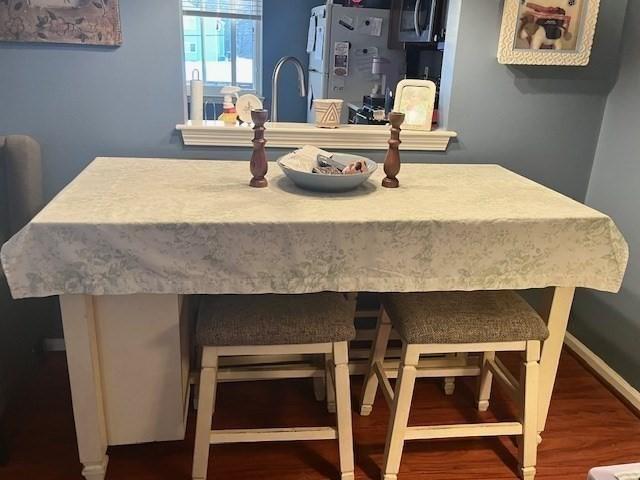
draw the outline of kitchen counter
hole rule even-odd
[[[362,150],[384,150],[388,149],[389,125],[353,125],[345,124],[336,129],[323,129],[307,123],[267,122],[265,135],[267,147],[298,148],[307,144],[327,149]],[[226,126],[222,121],[205,121],[201,126],[193,125],[190,121],[185,124],[176,125],[176,129],[180,131],[185,145],[192,146],[227,146],[252,147],[253,132],[250,125]],[[439,129],[430,131],[401,130],[401,151],[446,151],[451,139],[457,137],[457,132]]]

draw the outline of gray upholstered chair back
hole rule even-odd
[[[41,150],[39,144],[31,137],[20,135],[0,137],[0,241],[4,242],[30,221],[43,205],[42,170]]]
[[[0,244],[6,241],[9,234],[8,198],[7,191],[6,169],[4,159],[4,152],[6,140],[6,137],[0,135]]]
[[[40,345],[50,318],[55,319],[58,311],[55,305],[56,299],[39,299],[16,302],[12,301],[4,274],[0,266],[0,417],[8,400],[22,385],[36,363],[35,351]],[[43,205],[41,157],[40,147],[36,141],[26,136],[0,136],[0,243],[4,242],[30,221]]]

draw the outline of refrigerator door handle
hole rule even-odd
[[[434,40],[433,36],[433,31],[435,23],[436,8],[437,0],[431,0],[431,6],[428,26],[429,24],[429,33],[430,39],[429,37],[428,41],[432,41]]]
[[[420,12],[421,4],[422,0],[416,0],[416,2],[414,12],[414,27],[416,35],[419,38],[422,34],[422,32],[420,24]]]

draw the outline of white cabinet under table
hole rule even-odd
[[[271,163],[268,189],[251,189],[247,162],[101,158],[94,161],[26,227],[2,248],[2,262],[15,298],[60,295],[79,453],[87,480],[102,480],[106,472],[108,445],[183,439],[188,395],[189,355],[188,294],[306,293],[326,290],[348,292],[520,289],[552,287],[546,312],[551,337],[542,346],[539,431],[543,433],[575,286],[617,292],[628,261],[628,246],[609,217],[495,165],[402,165],[399,190],[381,188],[382,168],[356,192],[327,196],[297,190]]]
[[[60,299],[80,456],[85,468],[83,472],[87,479],[101,478],[106,471],[106,446],[183,439],[185,433],[189,386],[189,329],[186,305],[180,295],[145,295],[111,296],[62,295]]]

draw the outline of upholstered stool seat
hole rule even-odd
[[[209,448],[211,444],[239,443],[264,441],[337,440],[340,454],[340,479],[354,480],[354,465],[348,355],[348,341],[355,337],[354,319],[355,303],[339,293],[326,293],[295,295],[223,295],[202,297],[196,329],[196,340],[202,351],[198,399],[198,406],[192,479],[206,480],[209,460]],[[337,426],[290,428],[242,429],[211,430],[218,378],[219,359],[223,357],[258,357],[284,355],[323,355],[325,367],[316,373],[326,376],[327,408],[336,413]],[[288,378],[274,376],[270,378]]]
[[[371,414],[377,388],[380,386],[391,411],[382,472],[382,480],[397,480],[404,443],[408,440],[509,435],[518,436],[518,455],[520,476],[525,480],[535,480],[538,435],[538,383],[541,342],[548,337],[547,327],[532,307],[515,292],[505,291],[396,293],[383,295],[381,309],[362,394],[361,415]],[[429,367],[421,367],[420,355],[465,355],[469,353],[482,353],[481,366],[466,374],[480,375],[478,394],[478,410],[487,411],[493,376],[501,381],[519,409],[517,421],[449,425],[407,426],[415,380],[419,376],[428,376]],[[403,344],[397,382],[393,389],[383,363],[392,326],[397,331]],[[519,381],[496,356],[496,352],[520,352],[521,356]],[[434,377],[443,372],[430,367]]]
[[[336,342],[352,340],[355,336],[353,305],[338,293],[326,292],[311,295],[229,295],[209,296],[204,298],[200,307],[196,333],[197,344],[201,346],[261,345],[280,345]]]
[[[404,341],[417,344],[443,344],[543,340],[548,337],[547,327],[534,309],[517,293],[510,291],[482,291],[478,292],[439,292],[417,293],[398,293],[383,295],[383,302],[393,326]]]

